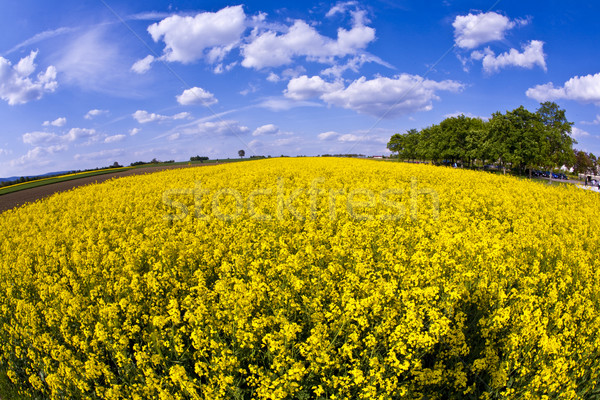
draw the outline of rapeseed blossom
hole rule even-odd
[[[164,172],[112,180],[62,193],[0,215],[0,363],[23,392],[47,398],[151,399],[282,399],[589,398],[599,392],[600,364],[600,263],[597,252],[600,241],[599,195],[572,187],[552,187],[504,176],[446,168],[351,159],[301,158],[267,160]]]

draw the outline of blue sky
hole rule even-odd
[[[259,2],[245,3],[214,1],[142,1],[86,0],[53,2],[22,0],[2,4],[0,31],[0,176],[27,175],[63,170],[80,169],[158,159],[182,161],[196,155],[214,158],[236,157],[241,148],[249,155],[313,155],[337,153],[387,154],[386,144],[392,134],[430,125],[456,114],[489,117],[492,112],[511,110],[521,105],[535,111],[541,101],[552,100],[567,110],[579,148],[600,155],[600,60],[596,52],[600,37],[596,19],[600,5],[590,2],[440,1]]]

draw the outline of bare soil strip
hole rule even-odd
[[[157,172],[168,169],[181,168],[189,168],[213,165],[215,164],[207,164],[203,165],[193,164],[192,166],[184,165],[179,165],[137,168],[114,173],[88,177],[36,187],[2,195],[0,197],[0,213],[8,210],[37,200],[51,195],[58,192],[67,191],[76,187],[84,185],[103,182],[116,177],[123,177]]]

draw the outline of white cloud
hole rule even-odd
[[[275,83],[279,82],[281,79],[278,75],[272,72],[270,72],[266,79],[270,82]]]
[[[349,1],[345,2],[339,2],[334,6],[330,9],[326,15],[326,17],[331,17],[337,14],[338,13],[344,14],[350,7],[355,6],[358,4],[356,1]]]
[[[160,20],[172,15],[174,15],[172,13],[164,12],[159,12],[152,11],[148,12],[142,12],[135,14],[130,15],[125,19],[138,20]]]
[[[589,134],[588,132],[573,126],[571,132],[571,137],[572,137],[576,139],[588,136],[590,136],[590,132]]]
[[[362,19],[355,19],[354,25],[349,31],[339,27],[336,40],[321,35],[312,26],[301,20],[296,20],[286,33],[280,34],[273,30],[267,30],[261,33],[256,33],[250,42],[242,47],[243,60],[242,65],[248,68],[261,69],[267,67],[275,67],[290,64],[294,57],[305,57],[310,61],[317,61],[323,63],[330,63],[334,58],[357,54],[375,39],[375,30],[364,25]]]
[[[334,131],[328,131],[326,132],[320,133],[318,136],[319,140],[327,141],[335,139],[342,135]]]
[[[56,29],[44,31],[39,33],[28,39],[18,44],[4,54],[10,54],[17,50],[25,47],[29,47],[32,45],[47,39],[60,35],[73,32],[77,30],[77,28],[60,27]]]
[[[547,70],[543,48],[544,42],[536,40],[532,40],[527,44],[523,46],[523,53],[513,48],[508,52],[503,53],[497,56],[488,48],[483,52],[473,52],[471,58],[479,60],[482,59],[483,68],[486,72],[491,73],[498,72],[501,68],[505,68],[509,66],[515,66],[530,69],[537,65],[541,67],[545,71]]]
[[[46,156],[55,154],[61,152],[65,151],[69,148],[65,145],[53,145],[45,147],[38,146],[30,150],[24,155],[15,160],[10,161],[11,166],[20,166],[29,164],[34,163],[41,163]]]
[[[314,76],[310,78],[304,75],[297,78],[291,79],[288,83],[287,89],[284,91],[284,95],[289,98],[296,100],[304,100],[317,97],[329,92],[333,92],[338,90],[343,89],[343,83],[340,81],[329,83],[325,81],[319,76]]]
[[[586,125],[600,125],[600,114],[597,114],[595,120],[591,121],[582,121],[581,124]]]
[[[163,40],[165,44],[164,57],[167,61],[174,62],[190,63],[203,58],[212,63],[221,61],[238,42],[246,28],[246,16],[241,5],[237,6],[226,7],[215,13],[209,12],[200,13],[193,17],[173,15],[149,26],[148,31],[155,42]]]
[[[257,106],[268,109],[272,111],[283,111],[298,107],[319,107],[323,105],[316,102],[294,100],[290,98],[282,97],[268,97],[261,101]]]
[[[281,131],[280,130],[276,125],[272,124],[266,124],[256,128],[252,134],[254,136],[269,135],[273,135],[277,134]]]
[[[455,81],[449,80],[439,82],[422,78],[417,75],[401,74],[393,78],[381,77],[370,80],[362,77],[354,81],[346,88],[323,94],[321,98],[327,103],[377,117],[390,118],[419,111],[427,111],[433,109],[432,100],[439,100],[436,91],[446,91],[457,92],[463,89],[463,85]]]
[[[512,21],[507,17],[492,11],[486,13],[470,14],[464,16],[458,15],[453,22],[455,43],[458,47],[466,49],[473,49],[485,43],[504,39],[506,32],[517,25],[524,25],[529,22],[526,20],[518,20]]]
[[[131,79],[131,75],[128,71],[128,59],[122,56],[127,53],[123,47],[123,41],[113,36],[113,32],[109,30],[107,25],[95,26],[90,30],[77,35],[72,35],[72,39],[64,43],[52,56],[62,79],[69,83],[76,85],[87,90],[92,90],[105,93],[129,96],[136,92],[131,89],[135,82]]]
[[[247,126],[240,125],[238,121],[230,120],[221,120],[214,122],[210,121],[196,124],[192,126],[182,129],[182,133],[186,135],[218,136],[237,136],[247,134],[250,130]]]
[[[132,136],[134,136],[142,130],[139,128],[133,128],[129,130],[129,134]]]
[[[582,103],[593,103],[600,106],[600,72],[594,75],[576,76],[570,79],[561,87],[555,87],[552,82],[542,85],[538,85],[525,91],[527,96],[541,102],[562,99],[573,100]]]
[[[63,135],[58,135],[54,133],[44,132],[38,131],[26,133],[22,135],[22,139],[25,144],[29,144],[35,146],[54,144],[67,143],[76,141],[80,139],[88,139],[95,140],[99,137],[95,129],[79,128],[73,128]]]
[[[89,120],[94,118],[95,117],[109,113],[108,112],[108,110],[92,109],[88,111],[84,117],[84,118]]]
[[[34,80],[29,76],[36,70],[36,65],[34,61],[38,53],[37,51],[32,51],[29,55],[23,58],[14,67],[8,59],[0,57],[0,98],[8,102],[9,105],[23,104],[35,100],[41,99],[44,93],[50,93],[55,91],[58,86],[56,79],[56,68],[50,65],[44,72],[40,72]]]
[[[71,128],[67,134],[60,137],[64,140],[71,142],[84,138],[96,138],[97,134],[95,129],[79,128]]]
[[[149,113],[144,110],[138,110],[132,114],[133,118],[135,119],[140,123],[146,123],[160,121],[185,119],[190,117],[190,114],[186,112],[179,113],[172,116],[161,115],[154,113]]]
[[[213,94],[199,87],[195,87],[182,91],[184,92],[176,97],[178,103],[184,105],[188,105],[199,104],[207,106],[217,103],[218,101]]]
[[[306,99],[312,96],[321,98],[326,103],[377,117],[390,118],[419,111],[427,111],[432,109],[432,100],[439,100],[436,91],[446,91],[457,92],[463,89],[464,85],[453,80],[437,81],[425,79],[417,75],[401,74],[393,78],[379,77],[369,80],[364,77],[359,78],[346,87],[339,83],[327,83],[319,77],[308,78],[304,76],[291,81],[288,85],[285,95],[293,98]]]
[[[61,127],[65,125],[67,120],[66,119],[65,117],[60,117],[53,121],[44,121],[42,125],[45,126],[50,126]]]
[[[333,131],[323,132],[318,135],[319,140],[325,142],[341,144],[356,143],[360,143],[364,145],[375,145],[378,147],[387,144],[389,137],[388,131],[381,134],[384,136],[376,135],[377,128],[376,130],[361,130],[343,134]],[[339,149],[334,151],[340,151]],[[347,149],[343,151],[347,151]]]
[[[11,151],[4,149],[0,148],[0,156],[7,155],[11,154]]]
[[[32,145],[37,146],[44,144],[48,144],[57,143],[61,141],[61,137],[53,133],[37,131],[33,132],[29,132],[22,135],[23,143]]]
[[[352,134],[346,134],[339,136],[338,141],[343,142],[358,142],[365,138],[364,137],[360,135]]]
[[[378,57],[368,54],[361,54],[354,57],[342,64],[336,64],[320,72],[324,75],[339,77],[347,70],[351,70],[354,72],[358,73],[360,69],[365,63],[370,62],[374,62],[381,65],[385,66],[391,69],[395,69],[392,65],[384,61]]]
[[[131,66],[131,70],[139,74],[143,74],[147,72],[151,67],[151,65],[155,60],[155,58],[151,55],[149,55],[144,58],[137,61]]]
[[[115,135],[109,136],[105,138],[104,143],[110,143],[119,142],[125,139],[126,137],[127,136],[122,134],[119,134]]]

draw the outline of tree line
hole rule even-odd
[[[496,165],[504,170],[509,169],[521,174],[530,173],[535,169],[553,169],[564,165],[568,167],[584,165],[577,160],[585,158],[572,148],[577,143],[571,136],[573,122],[568,121],[563,110],[555,102],[545,102],[534,113],[521,106],[511,111],[493,113],[488,121],[463,115],[446,118],[442,122],[420,130],[412,129],[403,134],[394,134],[386,146],[401,159],[412,160],[430,161],[436,164],[447,164],[471,167],[492,164]],[[587,174],[592,171],[579,171]]]

